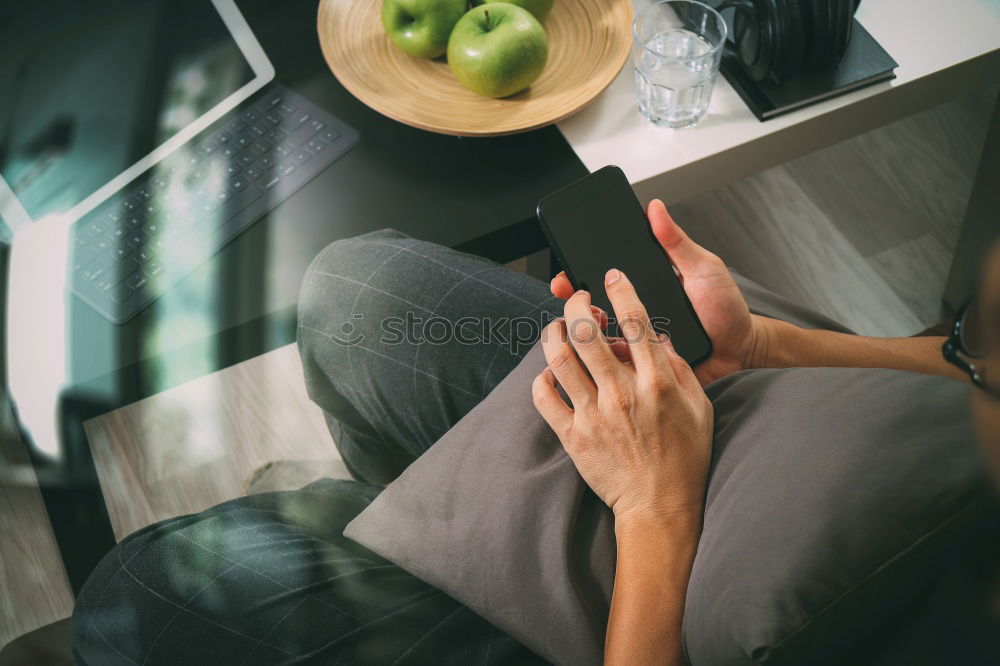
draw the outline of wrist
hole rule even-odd
[[[633,535],[641,535],[644,539],[656,534],[674,538],[682,538],[693,537],[696,541],[702,529],[703,513],[703,506],[695,506],[668,510],[642,509],[635,508],[615,511],[615,528],[616,538],[620,541]]]
[[[791,339],[800,328],[783,321],[759,315],[752,315],[751,340],[747,359],[745,365],[745,369],[772,368],[789,367],[788,350],[791,345]]]

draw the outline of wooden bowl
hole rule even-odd
[[[461,136],[492,136],[517,133],[543,127],[566,118],[587,105],[614,80],[630,54],[632,9],[630,0],[557,0],[544,24],[549,40],[548,62],[540,78],[526,90],[504,99],[483,98],[462,87],[452,74],[444,58],[425,60],[409,57],[391,43],[380,21],[381,0],[321,0],[318,15],[319,41],[328,66],[341,83],[362,102],[381,113],[400,122],[428,131]]]

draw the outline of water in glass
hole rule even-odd
[[[641,53],[635,66],[636,93],[639,111],[655,124],[673,127],[680,127],[696,123],[705,112],[709,103],[718,65],[710,43],[694,32],[680,28],[672,28],[656,34],[644,42],[645,49]]]

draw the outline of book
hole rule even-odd
[[[756,82],[741,67],[737,56],[727,48],[721,64],[721,72],[759,120],[763,121],[860,88],[895,78],[895,68],[899,65],[855,19],[851,37],[842,59],[837,65],[829,69],[802,72],[791,79],[779,84],[770,81]]]

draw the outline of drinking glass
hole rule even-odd
[[[633,23],[633,55],[636,96],[639,112],[656,125],[676,128],[693,125],[699,121],[708,107],[727,35],[726,23],[719,13],[707,5],[693,0],[665,0],[645,7],[637,15]]]

